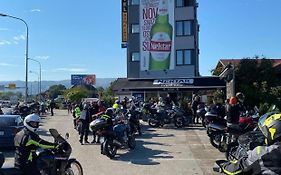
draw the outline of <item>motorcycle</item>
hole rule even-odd
[[[72,151],[71,146],[66,140],[69,136],[69,134],[66,134],[66,139],[65,139],[58,133],[56,129],[49,129],[49,131],[53,137],[55,141],[56,142],[54,143],[59,145],[57,149],[37,149],[35,153],[35,158],[37,166],[37,167],[43,175],[83,175],[83,170],[81,164],[74,158],[69,158],[71,154]],[[15,168],[0,168],[0,173],[2,175],[23,175],[23,171],[22,173],[20,169],[13,167]],[[1,167],[4,162],[4,158],[2,154],[2,163],[1,160],[1,153],[0,155],[0,163]]]
[[[104,137],[104,141],[101,145],[101,154],[103,154],[110,158],[110,159],[114,158],[117,153],[117,150],[123,148],[127,148],[134,149],[136,145],[135,137],[134,134],[131,134],[129,126],[123,121],[117,121],[120,119],[115,119],[114,121],[114,125],[112,126],[105,120],[99,118],[99,119],[94,120],[90,125],[92,131],[96,131],[96,133],[100,136]]]
[[[166,110],[162,108],[163,109],[158,109],[157,112],[148,119],[148,124],[152,127],[162,127],[166,124],[169,124],[174,123],[174,124],[177,128],[181,128],[185,126],[189,123],[190,123],[191,117],[185,116],[185,112],[181,109],[179,107],[173,106],[173,108],[172,109],[168,109]]]
[[[207,128],[206,127],[205,119],[205,115],[207,112],[206,107],[202,105],[198,105],[198,108],[196,112],[196,115],[201,119],[203,127]]]

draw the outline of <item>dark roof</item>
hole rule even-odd
[[[135,79],[119,78],[114,82],[112,84],[112,88],[114,91],[135,90],[154,90],[166,88],[190,89],[210,89],[225,88],[225,83],[224,81],[219,79],[219,77],[194,77],[192,78],[177,78],[161,79],[161,80],[165,80],[186,79],[193,79],[195,83],[189,84],[173,84],[157,85],[153,84],[154,80],[158,80],[160,79]]]

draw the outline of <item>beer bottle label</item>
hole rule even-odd
[[[172,41],[170,37],[167,33],[163,32],[158,32],[153,35],[153,36],[150,43],[150,51],[152,58],[156,61],[163,61],[169,57],[171,50],[172,45]]]

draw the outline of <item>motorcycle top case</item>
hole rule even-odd
[[[126,127],[126,125],[124,124],[118,124],[113,127],[113,131],[115,132],[118,137],[123,137],[125,133]]]
[[[108,126],[108,124],[106,120],[98,118],[99,119],[96,119],[90,123],[90,127],[92,131],[96,131],[103,128]]]

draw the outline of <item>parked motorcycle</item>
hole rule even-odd
[[[134,134],[131,134],[129,126],[123,121],[118,120],[120,119],[115,119],[114,124],[115,122],[114,126],[109,126],[113,124],[111,124],[107,123],[109,122],[100,118],[95,120],[90,124],[91,130],[96,131],[97,134],[103,137],[104,137],[104,141],[101,145],[101,153],[105,155],[111,159],[115,157],[117,150],[123,148],[127,148],[134,149],[136,145],[135,137]]]
[[[72,152],[71,145],[58,133],[56,129],[49,129],[49,130],[55,141],[55,143],[59,145],[57,149],[37,149],[35,154],[38,167],[38,168],[42,174],[55,175],[83,175],[83,170],[81,164],[74,158],[70,158],[71,152]],[[23,175],[23,171],[22,173],[19,168],[0,168],[0,174],[3,175]],[[0,154],[0,167],[2,167],[3,163],[4,163],[4,159],[3,155]],[[66,137],[68,137],[68,134],[66,134]],[[2,163],[1,160],[1,156],[2,158]]]
[[[174,123],[174,124],[177,128],[181,128],[185,126],[191,122],[191,116],[186,116],[185,112],[181,109],[179,107],[173,106],[173,108],[171,109],[167,109],[165,110],[164,108],[156,110],[158,111],[148,119],[148,124],[152,127],[162,127],[166,124],[169,124]]]

